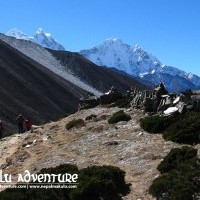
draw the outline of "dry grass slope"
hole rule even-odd
[[[74,164],[81,168],[94,165],[111,165],[119,167],[126,172],[126,182],[131,184],[131,192],[123,200],[149,200],[154,199],[148,193],[148,189],[152,182],[159,174],[156,168],[161,161],[172,148],[182,146],[172,142],[166,141],[158,134],[150,134],[142,130],[139,125],[139,119],[145,115],[140,110],[124,109],[126,113],[131,116],[131,120],[127,122],[123,121],[112,125],[108,124],[107,120],[111,115],[120,109],[115,107],[109,108],[97,107],[93,109],[80,111],[56,122],[52,122],[40,127],[35,128],[33,133],[27,132],[21,135],[17,134],[10,137],[5,138],[0,141],[0,164],[4,171],[16,175],[23,172],[28,169],[33,173],[39,171],[43,168],[52,167],[65,163]],[[85,126],[66,130],[65,124],[74,119],[84,119],[88,116],[95,113],[97,116],[94,120],[85,121]]]

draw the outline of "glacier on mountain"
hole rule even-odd
[[[195,90],[200,88],[200,77],[191,73],[187,73],[177,68],[171,66],[163,65],[156,57],[151,54],[146,52],[142,47],[138,45],[133,46],[126,44],[120,39],[109,39],[105,41],[101,44],[97,45],[90,49],[82,50],[78,52],[93,62],[98,65],[110,67],[115,68],[131,75],[137,78],[142,82],[146,81],[153,87],[160,82],[164,82],[168,90],[172,92],[180,92],[190,88]]]
[[[53,38],[51,34],[47,33],[41,28],[38,29],[33,37],[31,36],[29,36],[22,32],[22,31],[15,28],[6,33],[7,36],[16,37],[14,38],[19,39],[28,40],[38,44],[46,48],[49,48],[55,50],[65,50],[64,46],[57,41],[57,40]]]

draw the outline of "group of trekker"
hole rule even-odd
[[[25,125],[26,129],[26,131],[30,131],[32,127],[32,121],[30,117],[27,117],[26,120],[22,114],[19,114],[17,118],[16,119],[18,127],[18,133],[23,133],[25,131],[24,128]],[[2,121],[0,119],[0,137],[1,139],[4,131],[4,126]]]

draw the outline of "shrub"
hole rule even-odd
[[[125,195],[127,193],[128,189],[128,185],[126,185],[124,180],[125,174],[125,172],[121,170],[117,167],[109,166],[93,166],[80,170],[79,176],[82,181],[80,184],[79,190],[73,191],[73,197],[77,196],[76,197],[75,200],[84,199],[94,200],[99,199],[99,197],[106,200],[115,199],[121,199],[119,194]]]
[[[140,122],[140,126],[146,131],[152,133],[157,133],[164,132],[163,135],[164,139],[173,141],[174,142],[193,145],[194,144],[198,144],[200,141],[200,112],[188,112],[182,115],[170,117],[158,116],[149,116],[141,119]]]
[[[66,129],[69,130],[74,127],[80,127],[84,126],[84,121],[81,119],[75,119],[71,121],[66,124]]]
[[[163,175],[154,180],[152,184],[149,189],[150,194],[151,194],[155,197],[160,200],[171,200],[169,199],[175,200],[179,200],[177,199],[184,200],[191,200],[195,199],[193,197],[198,190],[198,186],[191,180],[191,177],[186,176],[185,178],[182,174],[182,176],[178,176],[177,173],[174,172],[166,175]]]
[[[70,173],[76,173],[78,171],[78,167],[74,165],[68,164],[62,164],[54,168],[45,168],[41,169],[40,173],[53,174],[63,174],[67,172]]]
[[[200,193],[199,183],[200,171],[199,167],[197,163],[200,161],[197,156],[197,150],[193,148],[184,146],[186,147],[172,149],[169,153],[159,165],[158,169],[162,174],[161,176],[155,179],[149,189],[150,194],[151,194],[158,199],[163,200],[171,199],[174,200],[178,199],[185,200],[193,200],[196,193]]]
[[[171,170],[175,169],[181,165],[183,164],[187,164],[187,162],[191,162],[193,160],[191,159],[197,158],[197,150],[193,148],[186,146],[185,146],[181,148],[182,149],[176,148],[172,149],[160,164],[159,164],[157,169],[162,173],[169,172]]]
[[[76,166],[72,165],[64,164],[66,165],[61,165],[55,168],[42,169],[40,173],[60,174],[69,173],[73,174],[74,173],[78,174],[78,187],[73,189],[66,189],[62,188],[62,189],[57,188],[47,189],[31,189],[33,188],[25,189],[7,189],[0,193],[0,200],[12,200],[16,199],[25,200],[41,200],[39,199],[47,200],[51,199],[60,200],[94,200],[101,199],[110,200],[114,199],[122,200],[122,196],[126,195],[129,191],[129,185],[125,184],[124,176],[125,178],[125,172],[120,169],[116,167],[110,166],[94,166],[79,170]]]
[[[87,120],[91,120],[97,117],[97,115],[93,114],[92,114],[88,116],[84,119]]]
[[[129,121],[131,118],[131,116],[123,112],[125,111],[121,110],[115,113],[109,118],[108,122],[109,124],[113,124],[118,122],[121,121]]]
[[[150,133],[159,133],[165,130],[172,122],[171,118],[167,117],[157,116],[148,116],[144,118],[143,117],[140,121],[140,125],[142,129],[143,128],[146,131]]]
[[[82,175],[91,177],[95,176],[97,179],[108,180],[112,180],[116,186],[117,187],[123,186],[125,184],[124,180],[125,174],[126,173],[117,167],[111,166],[93,166],[91,167],[90,167],[80,170],[80,176],[82,173]]]
[[[177,120],[168,127],[165,131],[163,135],[163,136],[166,140],[170,140],[174,142],[186,144],[196,144],[200,142],[200,137],[199,139],[200,133],[200,113],[198,112],[188,112],[185,114],[180,116],[179,119],[180,120]]]

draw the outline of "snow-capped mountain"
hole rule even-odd
[[[21,31],[15,28],[11,30],[6,33],[7,36],[15,37],[17,39],[30,40],[30,37]]]
[[[183,90],[191,88],[192,89],[200,89],[200,77],[191,73],[187,73],[177,68],[169,66],[163,65],[154,55],[147,53],[140,45],[131,46],[122,42],[122,40],[118,39],[108,39],[101,44],[93,47],[93,48],[85,50],[81,50],[79,53],[98,65],[103,65],[109,67],[115,68],[119,70],[123,71],[135,77],[137,77],[141,80],[148,80],[152,85],[156,85],[160,81],[164,82],[166,86],[169,91],[174,91],[179,92]]]
[[[122,40],[118,39],[109,39],[107,40],[101,44],[94,47],[92,49],[79,51],[81,54],[91,60],[95,63],[99,65],[105,65],[109,67],[114,67],[127,73],[134,76],[142,76],[147,73],[153,73],[156,69],[156,72],[158,67],[162,65],[158,59],[152,55],[149,54],[143,50],[141,46],[137,45],[133,47],[129,45],[122,42]]]
[[[64,46],[57,41],[57,40],[53,38],[51,34],[47,33],[41,28],[38,29],[33,37],[27,35],[21,31],[15,28],[6,33],[7,36],[11,36],[16,38],[17,39],[29,40],[42,46],[46,48],[49,48],[55,50],[65,50]]]

